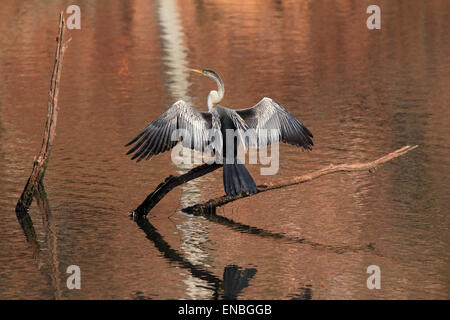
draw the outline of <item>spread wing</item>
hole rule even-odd
[[[176,130],[183,135],[182,140],[183,146],[200,151],[204,150],[208,143],[208,131],[211,127],[212,122],[210,113],[197,111],[181,99],[171,106],[158,118],[152,122],[139,133],[135,138],[124,146],[128,146],[135,144],[127,153],[128,154],[135,152],[131,159],[137,159],[137,163],[146,157],[146,161],[153,156],[171,149],[177,144],[179,138],[173,139],[172,135],[177,133]]]
[[[245,121],[250,129],[255,129],[257,136],[257,146],[266,146],[279,141],[295,145],[311,150],[313,145],[313,136],[311,132],[283,106],[277,102],[269,98],[264,98],[251,108],[239,110],[235,110]]]

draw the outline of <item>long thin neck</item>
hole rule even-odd
[[[218,101],[215,103],[218,103],[223,99],[225,91],[224,85],[223,81],[219,78],[214,78],[218,86]]]
[[[218,95],[216,91],[212,91],[208,94],[207,99],[207,103],[208,109],[210,112],[216,103],[214,100],[214,96]]]
[[[217,76],[208,76],[211,78],[215,80],[218,86],[218,91],[213,90],[208,94],[207,101],[208,108],[211,112],[211,109],[223,99],[225,90],[223,81]]]

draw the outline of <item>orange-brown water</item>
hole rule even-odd
[[[450,9],[448,1],[378,1],[382,12],[381,30],[366,29],[366,9],[373,1],[120,1],[81,2],[81,29],[67,32],[73,38],[65,55],[61,82],[57,136],[44,182],[53,219],[49,226],[42,223],[41,214],[35,202],[30,210],[36,231],[37,243],[28,243],[13,211],[41,143],[50,78],[54,55],[58,13],[67,7],[66,1],[4,1],[0,3],[0,206],[2,210],[0,229],[0,298],[89,299],[101,298],[211,299],[224,297],[224,270],[232,270],[234,264],[247,271],[247,283],[236,291],[239,299],[374,299],[449,298],[449,192],[450,40],[449,33]],[[138,164],[126,158],[124,144],[179,97],[206,111],[206,94],[216,86],[210,79],[185,72],[185,67],[209,68],[218,71],[227,86],[223,105],[238,108],[250,107],[266,95],[282,103],[314,133],[315,148],[309,153],[284,144],[280,148],[280,170],[277,176],[260,176],[257,164],[248,167],[258,184],[308,172],[326,165],[371,160],[407,144],[417,144],[421,147],[383,166],[376,173],[360,172],[330,175],[305,184],[259,195],[224,206],[217,213],[238,222],[285,236],[272,237],[263,232],[252,234],[233,225],[181,213],[181,208],[223,194],[221,170],[173,190],[149,215],[149,224],[140,227],[126,216],[168,175],[186,171],[171,164],[170,152]],[[66,268],[73,264],[81,267],[81,290],[66,289]],[[381,269],[381,290],[367,290],[367,266],[378,265]],[[374,250],[358,250],[371,243]]]

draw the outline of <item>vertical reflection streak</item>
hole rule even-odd
[[[187,65],[187,50],[184,41],[184,35],[182,26],[179,19],[176,0],[158,0],[158,17],[161,28],[161,39],[163,50],[165,54],[164,62],[167,79],[166,86],[171,96],[177,100],[182,99],[189,103],[191,99],[188,94],[188,89],[190,85],[188,75],[186,71]],[[182,223],[177,225],[177,229],[182,233],[182,242],[181,247],[186,254],[187,259],[193,264],[208,267],[206,262],[209,256],[204,249],[204,244],[207,240],[203,224],[197,218],[186,215]],[[211,299],[214,291],[209,289],[210,285],[203,280],[193,277],[189,275],[184,282],[187,287],[187,294],[190,299]],[[197,186],[200,181],[191,181],[181,187],[182,192],[180,200],[182,207],[191,205],[199,200],[200,191]],[[184,164],[180,164],[178,172],[181,174],[192,168],[192,165]]]

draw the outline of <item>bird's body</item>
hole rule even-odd
[[[265,146],[281,141],[311,150],[313,144],[311,132],[304,126],[280,104],[269,98],[264,98],[252,108],[235,110],[218,105],[224,95],[224,85],[219,76],[213,70],[192,70],[214,79],[218,86],[218,91],[212,90],[207,97],[208,112],[199,112],[182,100],[177,101],[164,112],[160,117],[149,124],[139,135],[129,142],[126,146],[136,143],[126,154],[135,153],[132,158],[137,160],[148,159],[152,156],[173,148],[178,142],[171,139],[173,131],[181,129],[188,133],[191,139],[182,139],[182,146],[204,152],[211,141],[210,129],[215,130],[221,140],[222,149],[221,154],[224,165],[223,172],[223,178],[224,188],[227,195],[237,195],[243,193],[251,194],[257,192],[256,184],[244,165],[237,158],[238,143],[246,143],[240,134],[231,136],[227,135],[227,130],[244,132],[249,129],[253,129],[256,134],[256,147]]]
[[[225,191],[227,195],[237,195],[243,192],[250,194],[257,193],[257,188],[253,179],[243,163],[239,163],[239,160],[237,156],[238,151],[239,137],[234,135],[231,139],[233,139],[233,142],[227,141],[227,130],[232,130],[232,132],[236,132],[236,130],[245,130],[249,128],[246,123],[235,110],[218,105],[217,104],[212,112],[212,116],[220,123],[220,128],[214,128],[215,130],[219,129],[222,139],[223,175],[223,182]],[[232,150],[227,150],[227,147],[232,148]],[[231,159],[226,158],[231,154]]]

